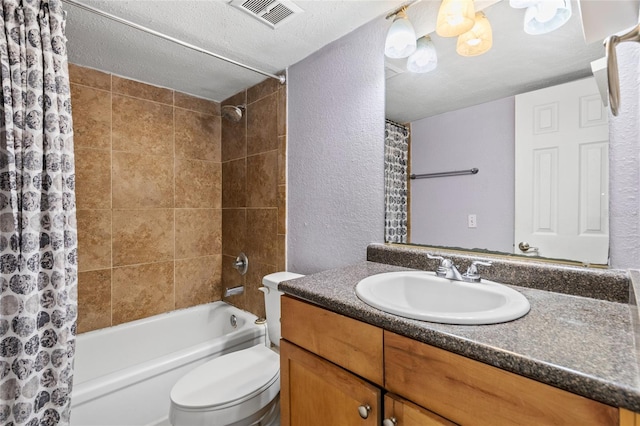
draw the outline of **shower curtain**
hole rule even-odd
[[[63,425],[69,422],[77,305],[77,244],[75,210],[75,184],[71,109],[63,10],[59,0],[2,0],[0,27],[0,75],[2,83],[0,124],[0,425]]]
[[[405,127],[386,119],[385,127],[385,242],[398,243],[408,243],[408,238],[408,162],[409,130]]]

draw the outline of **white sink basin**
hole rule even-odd
[[[378,274],[361,280],[356,287],[356,294],[366,304],[386,312],[411,319],[450,324],[491,324],[509,321],[522,317],[531,310],[529,302],[521,293],[504,285],[485,280],[480,283],[468,283],[437,277],[434,272],[414,271],[403,271]]]

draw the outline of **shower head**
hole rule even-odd
[[[242,117],[245,109],[245,105],[239,105],[235,106],[231,105],[222,106],[221,111],[222,117],[226,118],[233,122],[239,122]]]

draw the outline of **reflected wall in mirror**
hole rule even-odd
[[[606,176],[608,172],[602,138],[597,134],[586,144],[599,149],[583,151],[584,163],[577,154],[571,166],[578,171],[574,191],[569,197],[566,191],[559,193],[551,187],[556,183],[566,181],[566,167],[557,162],[560,157],[565,161],[564,148],[538,144],[553,131],[545,128],[537,136],[537,154],[527,160],[535,172],[526,184],[533,188],[527,215],[516,208],[515,195],[522,192],[516,186],[516,95],[592,76],[591,63],[605,55],[601,43],[586,45],[583,39],[580,20],[576,13],[565,26],[549,34],[533,36],[524,33],[522,26],[524,11],[510,8],[507,1],[494,4],[483,10],[493,26],[494,44],[490,51],[479,57],[461,57],[455,54],[455,39],[444,39],[431,34],[439,56],[437,70],[424,74],[405,73],[400,62],[387,60],[387,89],[386,118],[409,125],[411,133],[410,173],[418,174],[478,168],[478,174],[410,181],[409,243],[495,251],[507,253],[575,260],[584,263],[607,263],[607,248],[596,256],[584,256],[563,238],[548,238],[557,233],[560,223],[568,222],[587,238],[606,234],[607,212]],[[602,104],[596,83],[592,82],[586,94],[587,109],[581,113],[606,119],[608,113]],[[576,105],[571,119],[560,118],[538,104],[538,126],[561,125],[564,133],[565,121],[580,120],[580,105]],[[526,238],[515,232],[515,224],[528,215],[534,232]],[[579,205],[587,200],[587,215],[569,211],[563,203],[568,198]],[[532,247],[526,252],[518,248],[520,241]],[[557,219],[556,213],[565,213],[565,218]],[[555,149],[561,156],[548,156]],[[586,193],[583,185],[590,185]]]

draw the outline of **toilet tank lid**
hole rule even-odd
[[[274,273],[264,276],[263,281],[263,285],[264,285],[270,288],[277,289],[278,284],[281,282],[298,278],[305,276],[297,273],[282,271],[284,272],[280,272]]]

